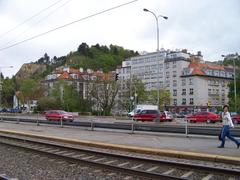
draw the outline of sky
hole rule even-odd
[[[45,0],[39,1],[27,0],[0,0],[0,69],[4,76],[10,77],[16,73],[24,63],[34,62],[46,53],[51,57],[55,56],[59,57],[67,54],[71,51],[76,51],[78,46],[84,41],[90,46],[98,43],[101,45],[108,45],[112,44],[121,46],[125,48],[141,52],[145,51],[150,52],[156,51],[157,47],[156,29],[156,21],[154,17],[151,13],[142,10],[146,8],[158,15],[168,16],[168,20],[159,17],[159,40],[160,48],[175,50],[178,49],[187,49],[192,53],[202,52],[204,60],[211,61],[222,59],[220,55],[238,52],[240,52],[240,1],[238,0],[176,0],[139,0],[118,8],[96,16],[91,17],[32,40],[17,45],[7,49],[2,49],[14,44],[68,23],[94,14],[105,10],[131,1],[131,0]],[[27,21],[31,16],[35,16]],[[13,69],[8,67],[13,65]]]

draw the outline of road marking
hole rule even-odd
[[[155,167],[150,168],[147,170],[145,171],[149,172],[153,171],[159,168],[159,166],[155,166]]]
[[[213,176],[213,174],[210,174],[205,177],[201,179],[203,180],[210,180]]]
[[[136,169],[141,167],[145,164],[140,164],[136,166],[134,166],[130,169]]]
[[[75,158],[78,158],[86,155],[87,154],[79,154],[71,157]]]
[[[122,167],[126,165],[130,163],[129,162],[125,162],[125,163],[120,164],[117,166]]]
[[[186,173],[181,176],[181,178],[186,178],[193,174],[193,171],[190,171]]]
[[[172,173],[174,170],[175,172],[175,169],[171,169],[167,171],[162,174],[167,175],[168,175]]]
[[[90,156],[82,158],[84,160],[90,159],[96,156]]]
[[[107,158],[100,158],[92,161],[97,162],[98,162],[103,160]]]
[[[106,164],[110,164],[116,162],[118,160],[114,160],[110,161],[104,163]]]

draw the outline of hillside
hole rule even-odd
[[[122,62],[124,60],[127,58],[138,55],[138,52],[131,50],[127,50],[122,47],[114,45],[106,46],[101,46],[97,44],[90,47],[85,43],[79,45],[76,51],[72,51],[67,55],[59,57],[53,56],[55,57],[50,58],[46,52],[43,57],[40,58],[36,61],[28,64],[24,64],[16,75],[17,78],[28,78],[35,79],[42,78],[49,74],[56,68],[60,66],[66,65],[75,68],[79,68],[97,70],[101,70],[105,72],[111,71],[116,69]]]
[[[34,76],[38,76],[42,74],[42,73],[46,71],[47,67],[45,64],[39,64],[29,63],[25,63],[27,64],[23,64],[19,71],[16,73],[15,77],[21,79],[25,79],[32,78]]]

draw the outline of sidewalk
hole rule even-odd
[[[121,132],[105,131],[101,130],[91,131],[86,128],[72,127],[63,127],[65,128],[43,125],[39,126],[28,124],[17,124],[2,122],[0,122],[0,130],[6,130],[26,133],[36,135],[42,135],[46,136],[63,138],[71,140],[80,141],[87,141],[119,145],[143,148],[151,149],[168,150],[176,150],[182,152],[189,152],[200,153],[208,155],[209,154],[220,156],[226,156],[240,158],[240,149],[237,149],[235,144],[231,141],[227,140],[225,144],[225,148],[220,149],[216,147],[221,143],[217,138],[210,138],[202,137],[204,138],[196,137],[188,137],[188,138],[180,136],[170,136],[158,134],[141,134],[139,133],[135,134],[131,134],[127,132]]]

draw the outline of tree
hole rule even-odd
[[[119,89],[119,86],[115,81],[111,80],[98,80],[94,82],[91,85],[90,95],[92,96],[93,100],[96,104],[94,108],[98,111],[102,111],[104,115],[110,115],[112,109],[115,104],[115,99]]]
[[[83,43],[80,45],[79,46],[77,50],[80,54],[87,56],[88,55],[89,47],[87,44],[88,43]]]
[[[137,104],[141,104],[146,103],[147,93],[145,89],[144,85],[141,80],[134,77],[131,82],[129,79],[124,81],[120,86],[120,90],[118,96],[118,104],[119,104],[121,109],[124,110],[131,111],[134,107],[134,103]]]
[[[171,98],[169,90],[160,89],[159,92],[159,105],[158,105],[160,110],[164,110],[165,108],[165,106],[170,105]],[[152,90],[147,94],[149,94],[147,99],[148,101],[149,102],[153,104],[157,104],[158,97],[157,93],[158,94],[157,90]]]
[[[20,89],[22,97],[22,102],[23,104],[27,104],[28,108],[29,110],[30,108],[30,101],[33,100],[39,99],[39,98],[43,96],[44,90],[43,88],[39,83],[32,79],[26,79],[21,81]]]
[[[14,81],[11,79],[7,78],[3,80],[2,87],[1,95],[2,99],[2,102],[1,102],[3,106],[8,107],[13,106],[13,97],[15,93],[15,88]]]

